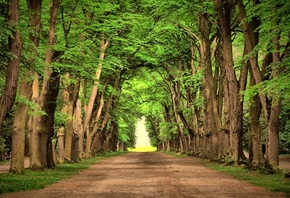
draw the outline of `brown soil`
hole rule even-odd
[[[70,197],[78,198],[105,197],[124,197],[128,198],[133,197],[178,197],[214,197],[251,197],[255,198],[262,197],[285,197],[280,193],[274,193],[262,188],[251,185],[246,182],[237,180],[227,174],[218,172],[204,167],[200,164],[200,160],[190,157],[185,157],[181,158],[160,153],[151,152],[149,153],[128,153],[120,156],[107,159],[100,163],[93,165],[79,174],[51,185],[41,190],[16,193],[0,195],[0,197],[11,197],[16,198],[20,197],[41,198],[49,198],[53,197],[57,198]]]

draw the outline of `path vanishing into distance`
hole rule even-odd
[[[0,195],[1,198],[7,197],[20,198],[26,197],[33,198],[98,198],[105,197],[116,198],[125,197],[123,198],[164,197],[180,198],[191,197],[210,197],[215,198],[219,197],[223,198],[244,197],[250,198],[267,197],[284,197],[282,193],[273,193],[261,187],[257,187],[244,181],[237,180],[227,174],[212,170],[205,167],[201,164],[199,159],[191,157],[178,157],[156,152],[130,152],[119,156],[109,158],[82,171],[78,174],[40,190],[31,191],[7,194]]]

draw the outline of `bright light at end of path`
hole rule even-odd
[[[150,140],[146,131],[145,121],[145,117],[143,117],[139,120],[138,121],[136,127],[136,137],[137,135],[136,148],[134,149],[130,149],[130,151],[155,151],[156,149],[156,148],[151,146],[150,144]]]

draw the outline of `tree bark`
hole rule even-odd
[[[86,130],[87,130],[88,125],[92,114],[93,107],[98,91],[99,82],[101,74],[102,68],[102,61],[104,60],[105,56],[105,51],[109,43],[109,41],[105,41],[105,36],[104,32],[101,32],[100,35],[100,52],[99,57],[100,61],[96,70],[94,84],[91,93],[87,106],[85,114],[84,122],[84,126],[83,129]]]
[[[82,107],[80,98],[78,98],[76,102],[76,105],[74,115],[74,130],[76,135],[77,133],[78,139],[78,146],[79,152],[77,157],[79,158],[83,158],[84,154],[84,143],[83,145],[84,137],[84,131],[82,127],[83,127],[82,118],[82,111],[81,107]]]
[[[52,72],[50,81],[48,94],[47,98],[47,102],[45,105],[45,112],[47,113],[46,122],[45,120],[46,125],[46,129],[48,136],[48,138],[46,142],[47,146],[47,150],[42,152],[45,153],[46,151],[47,164],[47,168],[52,168],[56,165],[55,164],[53,157],[53,147],[51,139],[52,138],[54,134],[55,118],[55,112],[57,104],[57,98],[59,91],[60,78],[58,72]]]
[[[254,169],[264,164],[264,158],[262,150],[262,143],[261,141],[262,131],[260,123],[261,105],[258,94],[256,95],[251,97],[250,101],[249,114],[249,127],[248,125],[249,131],[249,159],[251,168]],[[255,85],[255,81],[253,76],[251,73],[250,78],[250,84],[251,86]]]
[[[245,7],[242,0],[237,0],[238,4],[239,12],[238,18],[241,23],[242,28],[245,41],[245,47],[247,52],[250,53],[254,50],[255,44],[257,44],[257,36],[255,33],[255,26],[254,26],[246,21],[246,12]],[[250,56],[249,59],[250,64],[253,76],[255,80],[255,83],[258,84],[262,82],[263,81],[263,77],[259,67],[258,61],[256,56]],[[266,121],[266,123],[269,117],[267,106],[266,96],[260,92],[259,96],[262,106],[264,114]]]
[[[200,63],[204,73],[203,83],[205,85],[203,90],[204,100],[203,117],[204,115],[204,134],[202,134],[200,139],[202,143],[201,150],[203,157],[208,156],[208,146],[210,146],[210,157],[214,160],[218,160],[220,156],[218,156],[218,135],[221,131],[221,119],[219,115],[218,108],[218,102],[216,96],[215,84],[212,69],[210,44],[211,46],[210,36],[210,32],[212,25],[207,19],[207,15],[199,15],[199,29],[201,37],[200,38]],[[210,144],[207,143],[210,138]]]
[[[270,108],[270,112],[269,119],[267,125],[267,135],[266,156],[266,160],[267,164],[271,166],[270,168],[274,170],[275,171],[277,171],[279,164],[279,141],[280,121],[279,117],[281,110],[281,97],[277,95],[273,95],[272,98],[272,103]],[[279,35],[274,31],[276,30],[272,30],[272,31],[275,35],[272,40],[274,44],[274,50],[272,54],[273,60],[273,64],[274,64],[272,72],[273,79],[278,78],[278,75],[282,72],[283,68],[278,68],[280,67],[276,65],[282,60],[280,60],[280,56],[279,49],[280,51],[279,39]]]
[[[52,48],[56,40],[55,36],[55,32],[56,18],[60,2],[60,0],[53,0],[50,16],[50,27],[48,32],[48,36],[47,47],[45,58],[45,74],[43,78],[41,93],[39,95],[39,83],[38,76],[39,75],[35,74],[35,78],[33,84],[33,96],[32,100],[36,101],[38,105],[36,108],[35,114],[32,119],[32,127],[30,137],[30,167],[33,169],[43,169],[48,166],[47,155],[49,141],[51,141],[50,136],[46,128],[46,115],[41,115],[41,111],[45,111],[45,105],[47,101],[49,92],[49,86],[51,74],[50,64],[51,64],[53,55]]]
[[[8,64],[6,76],[6,82],[4,90],[4,95],[2,95],[0,103],[0,131],[4,119],[7,113],[13,105],[15,98],[17,86],[19,69],[20,65],[20,60],[21,42],[19,32],[17,31],[18,27],[11,26],[10,28],[13,28],[13,38],[9,38],[9,46],[10,52],[16,57],[9,59]],[[13,122],[12,134],[11,157],[10,168],[10,172],[21,174],[25,173],[24,172],[25,138],[26,115],[28,106],[20,102],[17,106]],[[12,24],[18,24],[19,12],[19,1],[11,0],[9,3],[8,13],[10,13],[9,15],[8,22]],[[30,98],[32,92],[25,92],[25,88],[24,90],[20,89],[20,95]],[[9,99],[8,103],[4,102]],[[28,84],[24,84],[24,86]]]
[[[64,101],[65,103],[63,108],[62,111],[67,114],[67,118],[65,128],[65,141],[64,146],[65,144],[64,153],[64,160],[68,162],[72,161],[71,156],[72,151],[73,149],[72,145],[73,145],[74,125],[73,117],[76,104],[78,97],[79,90],[80,86],[80,81],[78,78],[77,83],[71,83],[70,80],[70,74],[66,73],[65,77],[66,85],[64,90],[63,91],[63,95]]]
[[[99,105],[96,114],[94,121],[93,119],[94,124],[93,125],[93,129],[90,131],[88,128],[86,131],[87,137],[87,141],[86,145],[85,150],[86,155],[91,155],[91,148],[93,139],[98,131],[98,130],[100,123],[100,119],[101,115],[104,105],[104,93],[105,95],[104,91],[99,97]]]
[[[20,37],[20,34],[18,30],[19,10],[19,0],[10,0],[8,6],[8,26],[11,31],[12,35],[8,39],[8,43],[9,51],[14,57],[9,58],[6,72],[6,79],[4,89],[2,95],[0,99],[0,133],[4,121],[7,114],[10,111],[14,104],[17,90],[18,76],[20,68],[20,59],[22,44]]]
[[[102,133],[104,134],[97,134],[93,136],[92,144],[90,148],[90,152],[93,153],[95,153],[95,147],[97,142],[99,141],[98,138],[104,138],[105,136],[105,134],[104,133],[108,123],[111,116],[110,113],[110,111],[112,107],[113,99],[114,95],[113,91],[112,91],[108,99],[107,98],[106,106],[105,110],[102,117],[103,117],[101,125],[99,125],[98,129],[94,127],[97,132],[98,133]],[[113,84],[113,88],[116,90],[119,81],[119,77],[116,77]]]
[[[230,18],[231,20],[231,10],[233,6],[228,0],[224,1],[220,0],[215,0],[215,8],[218,14],[219,28],[221,36],[220,41],[221,42],[224,65],[225,72],[228,83],[229,89],[229,99],[231,111],[230,112],[230,116],[231,120],[230,125],[230,153],[233,157],[235,164],[239,164],[242,153],[241,152],[242,143],[241,139],[242,135],[242,121],[243,123],[242,114],[242,105],[240,91],[238,81],[235,72],[234,68],[232,48],[231,37],[231,26],[230,28],[231,23]]]
[[[63,163],[64,161],[64,138],[65,128],[64,126],[60,126],[58,130],[57,136],[58,138],[58,163]]]

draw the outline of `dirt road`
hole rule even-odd
[[[56,198],[65,197],[70,198],[113,197],[124,197],[128,198],[132,197],[172,197],[176,198],[195,197],[232,197],[251,197],[255,198],[262,197],[283,197],[282,194],[270,192],[262,188],[254,186],[242,181],[239,181],[225,174],[208,169],[198,163],[198,159],[190,158],[179,158],[174,156],[170,156],[162,153],[150,152],[152,153],[129,153],[116,157],[110,158],[100,163],[93,165],[88,169],[84,170],[79,174],[55,184],[49,186],[41,190],[18,193],[0,195],[0,197],[11,197],[16,198],[20,197],[41,198]]]

